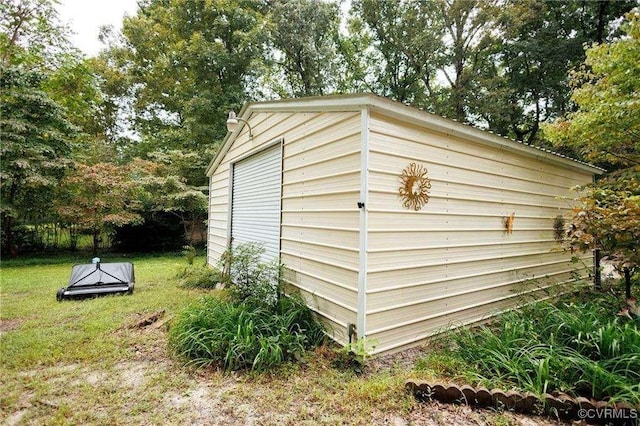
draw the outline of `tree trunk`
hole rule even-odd
[[[12,230],[13,222],[12,217],[6,214],[4,215],[3,222],[3,227],[5,234],[6,247],[8,251],[10,259],[17,257],[17,251],[13,239],[13,228]]]
[[[99,231],[93,231],[93,256],[96,257],[98,253],[99,235]]]
[[[2,225],[6,236],[6,246],[9,253],[9,257],[13,258],[17,257],[17,250],[14,243],[13,226],[13,219],[10,215],[5,212]],[[5,203],[12,206],[16,197],[18,187],[17,184],[18,179],[16,178],[12,184],[9,192],[9,196]]]
[[[606,23],[605,15],[606,11],[609,1],[607,0],[600,0],[598,6],[598,16],[597,27],[596,42],[599,44],[603,43],[605,25]]]

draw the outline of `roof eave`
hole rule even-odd
[[[604,174],[605,170],[585,162],[562,155],[546,149],[530,145],[466,124],[448,118],[442,117],[402,104],[395,108],[389,108],[388,102],[395,103],[384,98],[378,98],[372,106],[372,110],[381,114],[428,127],[433,130],[446,134],[472,140],[484,144],[496,145],[508,151],[523,154],[527,156],[552,162],[568,167],[585,171],[595,174]]]
[[[450,119],[438,116],[413,107],[372,94],[351,94],[276,100],[256,103],[245,103],[238,116],[244,120],[248,120],[253,113],[266,112],[354,111],[358,111],[367,107],[380,114],[427,127],[433,130],[446,134],[472,140],[480,143],[498,146],[508,151],[519,153],[537,159],[541,159],[572,168],[595,174],[603,174],[605,170],[584,162],[541,148],[529,145]],[[218,152],[207,168],[207,176],[211,176],[245,124],[242,120],[242,125],[233,132],[227,133]]]

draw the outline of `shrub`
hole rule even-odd
[[[231,301],[224,301],[214,297],[206,297],[200,304],[190,307],[179,316],[170,331],[169,338],[170,345],[176,353],[198,366],[218,365],[228,370],[234,370],[246,368],[258,371],[273,367],[293,359],[298,359],[308,348],[318,345],[323,339],[323,332],[321,326],[313,317],[308,307],[298,297],[283,297],[272,308]]]
[[[255,243],[244,243],[230,249],[223,255],[221,263],[223,268],[228,267],[230,289],[238,301],[253,305],[272,307],[276,305],[280,288],[280,279],[282,267],[276,259],[267,263],[261,261],[261,256],[265,250],[262,245]]]
[[[112,249],[119,252],[123,252],[127,253],[134,252],[142,253],[147,252],[154,252],[175,251],[179,250],[184,246],[186,241],[184,228],[179,218],[169,213],[160,212],[152,214],[143,214],[144,222],[139,224],[129,224],[116,228],[112,240]]]
[[[187,288],[214,289],[218,283],[224,282],[224,278],[222,272],[208,265],[198,266],[190,265],[182,270],[178,275],[179,282],[179,286]]]
[[[41,251],[45,248],[41,237],[35,229],[25,226],[15,226],[12,230],[13,243],[13,248],[20,253],[36,252]],[[9,248],[7,244],[7,236],[4,228],[0,228],[0,243],[2,254],[9,253]]]
[[[576,395],[625,401],[635,404],[640,403],[640,340],[639,321],[624,319],[614,316],[617,308],[615,295],[609,294],[589,297],[587,302],[559,303],[539,302],[521,310],[504,313],[495,323],[474,329],[462,328],[449,334],[457,347],[448,354],[462,361],[475,363],[470,368],[477,381],[489,386],[509,386],[514,384],[524,390],[540,394],[557,390],[566,391]]]
[[[221,263],[224,270],[229,271],[226,275],[210,267],[198,268],[188,267],[185,272],[182,285],[196,287],[209,286],[221,281],[226,282],[231,293],[230,301],[217,297],[210,297],[184,311],[170,330],[169,342],[174,351],[191,363],[202,366],[217,365],[229,370],[248,368],[255,370],[263,370],[300,357],[307,349],[322,342],[324,335],[323,330],[301,298],[296,296],[280,297],[280,274],[283,266],[276,262],[264,263],[259,260],[265,248],[257,244],[250,243],[240,245],[226,252]]]

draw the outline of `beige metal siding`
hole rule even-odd
[[[465,140],[373,113],[370,122],[370,135],[366,323],[368,339],[379,342],[375,352],[395,350],[419,341],[450,324],[473,322],[536,295],[541,296],[556,289],[558,283],[571,281],[574,268],[568,256],[559,252],[553,237],[553,218],[569,210],[570,187],[591,181],[591,175],[488,145]],[[400,173],[411,161],[427,166],[432,183],[429,202],[418,213],[402,207],[398,194]],[[512,235],[505,232],[504,217],[512,213],[516,214]]]
[[[210,180],[210,204],[208,262],[214,265],[228,244],[229,165],[277,138],[283,138],[282,210],[281,219],[280,258],[287,268],[285,279],[290,291],[301,292],[312,309],[325,319],[332,336],[340,342],[346,342],[346,328],[348,323],[355,323],[358,271],[359,212],[357,206],[360,187],[360,112],[337,112],[277,113],[257,112],[250,117],[254,138],[250,141],[246,130],[235,140],[212,174]]]
[[[242,116],[251,122],[254,138],[249,140],[247,127],[226,139],[222,151],[209,167],[210,195],[208,262],[214,265],[228,245],[230,165],[260,150],[277,140],[283,140],[280,242],[280,259],[288,268],[284,277],[290,291],[301,292],[313,310],[326,320],[334,339],[346,344],[347,323],[358,323],[358,334],[378,342],[375,353],[397,350],[414,344],[448,326],[473,322],[519,303],[562,290],[572,280],[575,267],[558,249],[553,237],[553,218],[568,211],[569,187],[590,182],[595,168],[523,145],[371,95],[357,95],[276,101],[245,106]],[[418,213],[403,208],[398,196],[399,174],[411,161],[427,166],[432,183],[430,202]],[[515,211],[513,234],[505,233],[504,218]],[[359,201],[365,202],[364,210],[357,207]]]
[[[332,336],[345,344],[347,323],[355,323],[357,311],[356,307],[357,291],[359,216],[357,205],[360,186],[359,162],[360,136],[360,114],[351,112],[343,113],[329,112],[314,115],[314,121],[306,122],[303,129],[295,129],[285,137],[283,164],[282,234],[281,245],[282,261],[290,271],[288,282],[299,289],[312,309],[326,319]]]

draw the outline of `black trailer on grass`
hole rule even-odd
[[[128,262],[118,263],[104,263],[97,262],[90,264],[73,265],[71,275],[68,286],[59,289],[56,295],[57,300],[92,297],[110,294],[132,294],[134,289],[134,283],[135,281],[133,264]]]

